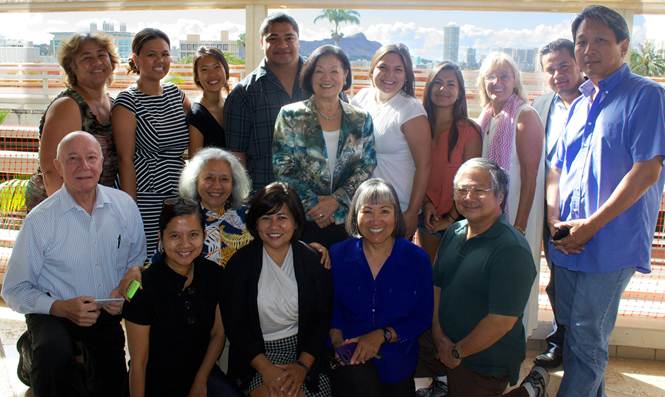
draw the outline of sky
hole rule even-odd
[[[460,59],[464,59],[465,50],[469,47],[476,47],[480,55],[498,47],[537,48],[554,39],[561,37],[570,37],[570,24],[575,14],[555,13],[498,12],[394,10],[359,10],[361,25],[342,25],[341,31],[346,35],[362,32],[370,39],[382,43],[401,42],[409,46],[412,55],[434,60],[442,59],[443,26],[454,24],[460,27]],[[244,10],[208,10],[156,11],[140,11],[44,13],[0,13],[0,37],[30,40],[37,44],[49,42],[52,31],[87,31],[91,22],[97,22],[99,29],[103,20],[117,24],[125,22],[129,31],[135,32],[145,27],[154,27],[164,30],[171,38],[173,45],[188,34],[200,34],[203,39],[217,39],[221,30],[228,30],[232,39],[244,31]],[[322,11],[317,9],[285,9],[299,22],[302,40],[314,40],[329,37],[331,25],[326,22],[313,23],[314,18]],[[638,15],[634,17],[633,44],[639,43],[647,39],[661,41],[665,38],[665,15]]]

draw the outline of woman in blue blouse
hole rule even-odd
[[[348,361],[338,356],[340,365],[333,372],[333,396],[362,396],[400,397],[416,395],[413,377],[417,362],[419,335],[432,325],[433,295],[431,269],[428,255],[421,249],[404,238],[405,227],[397,196],[393,187],[381,179],[375,178],[362,183],[354,195],[346,221],[347,232],[354,237],[331,247],[332,270],[334,294],[333,313],[330,335],[331,341],[337,352],[347,349],[351,353]]]
[[[307,242],[317,241],[328,247],[333,243],[344,240],[347,236],[343,226],[353,194],[360,184],[369,178],[376,165],[372,120],[368,113],[340,100],[340,93],[350,87],[352,82],[349,59],[339,47],[325,45],[316,49],[304,64],[301,74],[301,87],[312,94],[309,99],[284,106],[278,115],[275,126],[273,144],[273,167],[276,180],[287,183],[296,190],[306,211],[306,222],[303,233],[303,240]]]

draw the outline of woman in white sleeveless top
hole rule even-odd
[[[492,53],[484,60],[479,72],[478,86],[483,108],[478,120],[483,134],[483,157],[494,160],[509,174],[509,188],[504,210],[507,220],[516,228],[525,235],[531,249],[537,273],[540,267],[540,256],[544,217],[544,128],[536,111],[530,106],[524,89],[521,82],[519,69],[511,57],[503,53]],[[539,283],[536,277],[524,316],[525,333],[528,337],[537,326]]]

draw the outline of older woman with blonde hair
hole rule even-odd
[[[489,55],[483,62],[479,72],[478,87],[483,108],[478,120],[483,134],[483,157],[494,161],[508,173],[510,181],[504,211],[509,222],[525,235],[531,249],[537,272],[540,261],[541,242],[544,218],[544,128],[536,111],[528,103],[526,92],[521,82],[519,70],[514,60],[508,55],[496,52]],[[535,281],[524,317],[526,336],[537,326],[538,290],[538,283]]]
[[[100,33],[77,34],[61,44],[58,57],[59,63],[64,70],[67,88],[58,94],[48,106],[39,124],[39,159],[40,163],[38,172],[31,178],[26,194],[26,206],[30,209],[60,188],[63,180],[56,171],[53,161],[55,159],[57,146],[64,136],[73,131],[82,130],[92,134],[102,146],[103,165],[100,183],[109,186],[114,185],[118,167],[116,151],[113,143],[110,117],[113,100],[107,92],[107,87],[112,80],[112,74],[119,61],[116,49],[110,37]]]

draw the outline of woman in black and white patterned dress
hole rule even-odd
[[[190,104],[182,91],[173,84],[162,84],[161,80],[167,75],[170,67],[170,42],[168,36],[160,30],[147,28],[137,33],[132,43],[132,55],[129,61],[130,72],[139,74],[136,84],[121,92],[116,99],[112,113],[113,136],[118,152],[120,188],[136,199],[143,220],[149,255],[154,251],[158,241],[158,220],[162,202],[167,198],[177,196],[179,176],[184,166],[183,152],[188,146],[188,129],[186,117]]]

